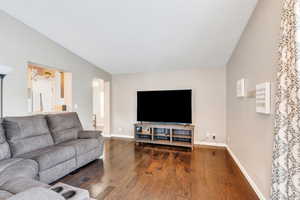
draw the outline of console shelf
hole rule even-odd
[[[138,123],[134,124],[135,137],[135,141],[138,143],[146,143],[166,145],[175,146],[179,146],[193,148],[194,140],[194,127],[193,125],[189,125],[167,124],[145,123]]]

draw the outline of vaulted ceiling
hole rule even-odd
[[[101,0],[28,0],[24,1],[16,0],[0,0],[0,8],[7,13],[78,55],[101,68],[114,74],[123,73],[130,73],[198,67],[222,67],[226,65],[241,35],[256,4],[257,0],[111,0],[107,1]]]

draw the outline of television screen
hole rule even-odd
[[[192,123],[192,90],[169,90],[165,91],[137,91],[137,121],[144,122],[155,122],[176,123],[183,123],[188,124]]]

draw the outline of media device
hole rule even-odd
[[[137,91],[137,121],[142,122],[154,122],[173,123],[192,124],[192,90],[188,89],[189,90],[175,90],[153,91]]]

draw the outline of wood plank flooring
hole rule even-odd
[[[228,153],[226,149],[200,148],[195,147],[193,151],[188,149],[149,145],[136,145],[134,141],[114,139],[105,141],[104,159],[95,161],[60,180],[62,182],[75,186],[84,188],[89,190],[92,197],[98,200],[259,200]]]

